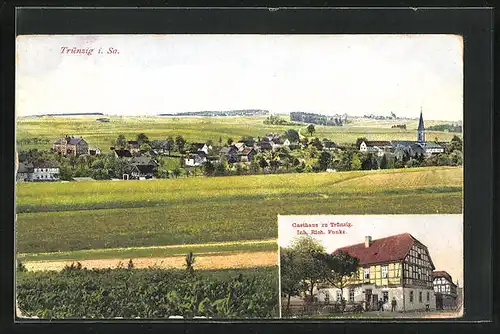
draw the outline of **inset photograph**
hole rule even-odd
[[[281,306],[281,316],[285,318],[448,318],[461,317],[463,313],[463,215],[394,215],[378,216],[365,215],[361,216],[279,216],[280,276]]]

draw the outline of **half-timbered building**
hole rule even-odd
[[[444,271],[434,271],[432,273],[434,290],[436,294],[436,305],[437,309],[454,309],[457,305],[457,285],[453,283],[452,277],[448,272]]]
[[[381,299],[385,309],[391,309],[392,299],[396,301],[396,311],[431,310],[436,308],[436,304],[432,278],[432,272],[435,268],[428,250],[426,246],[408,233],[405,233],[374,240],[369,236],[365,237],[365,242],[340,248],[339,250],[359,259],[359,267],[357,272],[349,281],[342,294],[338,288],[324,286],[317,291],[318,300],[323,301],[328,295],[328,299],[339,302],[341,298],[351,303],[362,303],[366,310],[378,310]]]

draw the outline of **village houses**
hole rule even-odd
[[[55,162],[37,162],[35,163],[19,163],[18,169],[16,173],[16,182],[36,182],[59,181],[59,168]]]
[[[88,154],[89,146],[87,142],[81,137],[66,136],[56,140],[53,144],[53,148],[54,152],[60,153],[64,155],[70,155],[77,156],[85,154]]]
[[[366,236],[364,242],[340,248],[339,250],[359,259],[359,271],[349,280],[342,297],[340,288],[325,286],[316,291],[319,302],[328,299],[340,302],[341,298],[352,303],[363,303],[365,310],[377,310],[381,298],[386,308],[390,306],[394,298],[396,302],[395,311],[432,310],[436,309],[436,302],[433,285],[432,272],[435,268],[428,250],[426,246],[408,233],[404,233],[374,240],[370,236]]]
[[[362,152],[370,152],[375,154],[380,157],[387,153],[394,153],[397,158],[400,159],[405,155],[411,157],[415,157],[421,155],[428,156],[445,152],[442,144],[435,142],[429,142],[425,140],[425,129],[422,111],[421,110],[417,134],[417,141],[362,141],[358,149]]]

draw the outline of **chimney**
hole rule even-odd
[[[370,236],[365,236],[365,248],[369,248],[371,246],[372,242],[372,237]]]

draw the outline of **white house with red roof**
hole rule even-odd
[[[348,303],[363,303],[365,310],[378,310],[381,299],[385,310],[390,310],[394,299],[396,303],[395,311],[401,312],[419,310],[436,310],[436,300],[434,292],[432,272],[435,268],[426,246],[408,233],[404,233],[374,240],[370,236],[366,236],[364,242],[340,248],[339,250],[359,259],[359,270],[348,282],[347,286],[343,290],[343,296],[340,289],[330,286],[321,286],[317,293],[318,301],[324,301],[326,297],[331,301],[341,302],[341,296]]]

